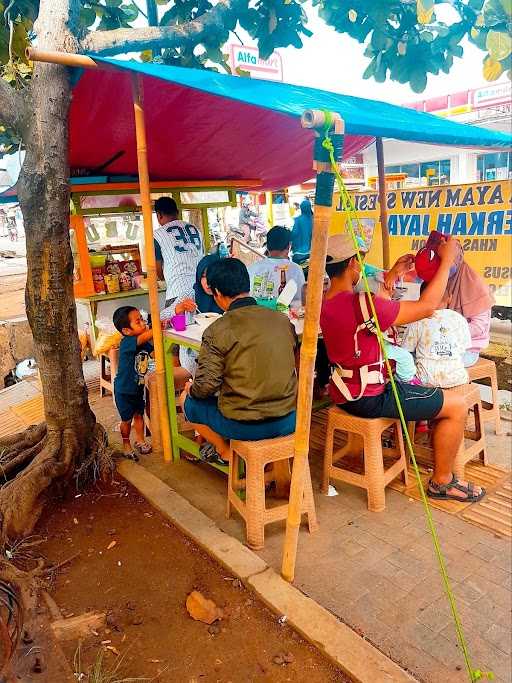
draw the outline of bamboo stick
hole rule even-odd
[[[307,287],[307,293],[304,326],[300,356],[300,365],[293,469],[282,563],[282,575],[285,580],[293,582],[304,491],[304,482],[309,470],[308,454],[313,390],[314,367],[315,363],[321,306],[329,225],[332,211],[333,175],[328,162],[323,154],[315,149],[315,168],[317,168],[317,182],[313,230]],[[302,119],[302,127],[322,129],[325,124],[325,114],[316,110],[306,112]],[[340,137],[344,130],[344,124],[339,115],[333,113],[334,132]]]
[[[387,201],[386,192],[386,180],[383,145],[382,137],[376,137],[376,146],[378,173],[379,193],[380,219],[382,240],[383,258],[383,268],[387,271],[390,267],[390,249],[388,223]]]
[[[27,58],[31,61],[36,61],[56,64],[73,67],[88,68],[108,68],[109,65],[99,64],[90,57],[85,55],[61,52],[57,51],[47,51],[31,47],[27,47],[25,53]]]
[[[169,463],[172,458],[170,427],[167,405],[163,340],[161,328],[158,286],[152,220],[152,213],[148,166],[145,122],[143,100],[142,78],[138,75],[132,75],[132,93],[134,109],[137,146],[137,158],[144,231],[145,254],[148,277],[150,310],[152,319],[156,367],[156,389],[157,389],[164,460]]]

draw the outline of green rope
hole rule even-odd
[[[323,147],[328,150],[332,169],[337,181],[343,208],[347,215],[347,225],[356,250],[357,259],[359,263],[366,293],[367,293],[376,328],[378,340],[383,354],[399,416],[404,436],[417,481],[428,524],[439,566],[445,590],[450,606],[458,639],[463,655],[469,679],[472,683],[485,677],[489,680],[494,680],[494,673],[472,668],[470,657],[461,621],[440,545],[439,539],[421,477],[400,399],[385,346],[382,332],[369,286],[355,230],[353,224],[353,218],[355,218],[360,236],[364,239],[364,234],[358,219],[354,204],[346,188],[335,158],[333,145],[329,135],[329,131],[332,120],[331,112],[324,112],[326,121],[324,134]]]

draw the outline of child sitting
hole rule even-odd
[[[462,315],[447,308],[450,303],[450,295],[446,292],[438,308],[430,318],[414,322],[408,325],[403,344],[404,348],[415,353],[418,376],[423,385],[444,388],[449,388],[467,383],[468,375],[464,365],[463,357],[467,349],[471,347],[471,337],[468,323]],[[422,283],[421,292],[425,289],[428,283]]]
[[[395,361],[395,374],[400,381],[412,384],[420,384],[417,374],[414,359],[410,351],[405,348],[398,343],[398,336],[394,328],[390,328],[384,338],[386,353],[388,358]],[[394,298],[395,287],[395,283],[390,284],[390,288],[386,285],[383,272],[374,272],[371,276],[369,280],[370,291],[378,296],[389,300]]]
[[[138,461],[137,453],[146,454],[151,453],[151,446],[144,439],[144,427],[143,418],[145,406],[144,397],[144,378],[149,366],[149,358],[154,349],[150,341],[154,335],[152,329],[148,328],[138,309],[130,306],[124,306],[117,309],[113,315],[113,323],[116,328],[123,336],[120,343],[118,368],[114,383],[114,394],[116,406],[121,418],[120,429],[123,441],[123,449],[125,457]],[[132,422],[135,430],[136,438],[134,445],[136,452],[132,449],[130,438]]]

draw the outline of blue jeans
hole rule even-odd
[[[274,438],[291,434],[295,431],[296,412],[293,411],[285,416],[257,421],[241,421],[227,418],[220,412],[217,402],[217,398],[213,397],[201,400],[188,396],[184,404],[184,410],[187,420],[193,423],[206,425],[226,439],[232,439],[253,441]]]

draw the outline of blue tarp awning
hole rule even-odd
[[[481,148],[507,148],[512,146],[512,136],[478,127],[460,124],[438,117],[382,102],[282,83],[241,78],[208,71],[95,57],[96,61],[108,65],[109,69],[88,69],[82,72],[74,88],[70,117],[70,163],[72,170],[96,171],[113,175],[137,173],[135,135],[131,94],[131,77],[135,72],[143,77],[150,177],[155,180],[260,179],[264,189],[276,189],[301,182],[311,177],[313,132],[301,127],[300,118],[305,109],[326,109],[340,113],[346,126],[345,157],[351,156],[369,143],[374,136],[434,144]],[[114,158],[105,168],[101,166]]]

